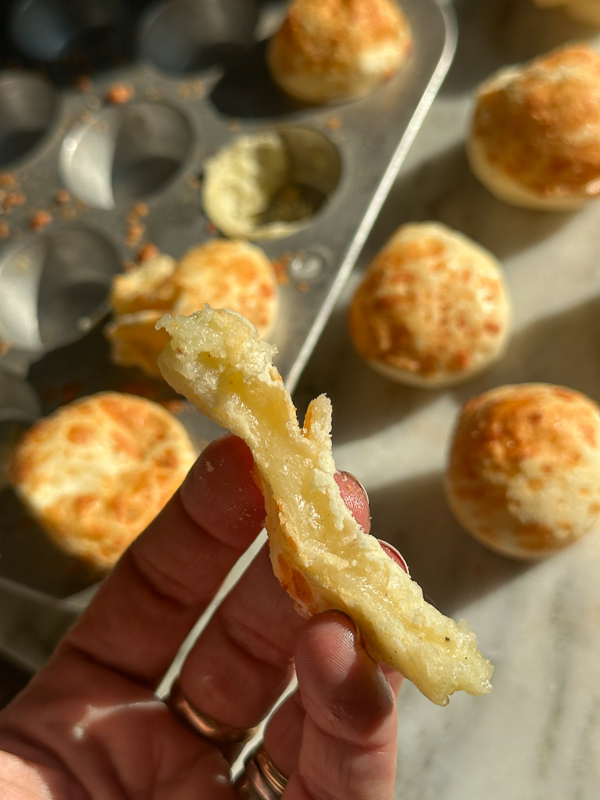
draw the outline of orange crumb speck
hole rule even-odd
[[[150,242],[145,242],[142,246],[138,252],[137,257],[138,263],[142,263],[149,260],[156,258],[160,255],[160,251],[158,247],[154,244]]]
[[[58,204],[63,205],[71,201],[71,196],[69,192],[65,189],[58,189],[54,195],[54,199]]]
[[[111,104],[118,105],[125,104],[134,98],[134,90],[131,85],[122,83],[117,83],[111,85],[108,89],[106,95],[106,101]]]
[[[51,223],[52,219],[52,215],[48,211],[44,210],[39,210],[32,215],[29,220],[29,224],[32,230],[36,231],[36,232],[41,230]]]
[[[126,237],[125,242],[128,247],[133,247],[137,245],[143,237],[145,230],[145,226],[139,223],[131,223],[128,228]]]
[[[292,258],[292,253],[286,252],[279,257],[279,258],[272,261],[273,268],[275,272],[276,280],[279,285],[286,285],[289,281],[289,276],[287,272],[288,267]]]
[[[140,202],[135,205],[133,209],[134,213],[142,217],[147,216],[149,212],[149,208],[146,203]]]
[[[15,178],[12,174],[8,173],[2,173],[0,176],[0,184],[3,188],[8,189],[14,188],[18,184]]]
[[[93,83],[91,79],[88,75],[80,75],[75,82],[75,86],[80,92],[87,93],[91,92],[93,88]]]

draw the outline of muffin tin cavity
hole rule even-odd
[[[327,136],[316,130],[305,127],[290,127],[274,131],[266,131],[239,138],[219,151],[206,162],[204,200],[206,213],[215,225],[227,235],[242,236],[253,239],[274,239],[290,235],[307,225],[336,189],[342,173],[341,159],[337,148]]]
[[[113,51],[122,34],[125,21],[128,14],[128,4],[117,0],[23,0],[15,3],[10,20],[10,31],[12,40],[23,54],[43,62],[53,62],[61,60],[84,59],[89,62],[104,58],[109,52]]]
[[[248,46],[253,40],[258,18],[259,2],[243,0],[171,0],[154,7],[148,14],[140,36],[140,49],[142,56],[159,69],[171,73],[188,73],[200,70],[228,60],[239,52],[240,47]]]
[[[193,132],[189,121],[178,109],[162,103],[136,103],[125,107],[106,109],[88,123],[80,123],[71,129],[63,141],[60,156],[60,172],[64,183],[72,193],[89,206],[102,209],[112,209],[119,203],[128,203],[148,196],[166,187],[188,157],[193,143]]]
[[[74,228],[63,228],[19,243],[4,252],[0,260],[0,338],[25,351],[40,354],[79,338],[107,312],[106,301],[112,276],[120,269],[119,254],[109,240],[93,230]]]
[[[41,142],[56,117],[59,103],[57,90],[48,82],[37,75],[10,71],[0,73],[0,167],[4,167],[24,157]]]

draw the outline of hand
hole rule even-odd
[[[228,434],[208,445],[178,493],[123,556],[83,615],[59,646],[50,662],[0,716],[0,797],[12,800],[185,800],[232,800],[236,795],[230,781],[228,761],[215,744],[184,725],[154,693],[186,635],[213,597],[229,570],[261,530],[265,514],[262,496],[252,478],[253,458],[243,441]],[[179,684],[192,705],[215,719],[244,729],[255,725],[266,715],[290,681],[295,664],[300,689],[284,702],[267,726],[264,746],[275,764],[289,777],[284,800],[389,800],[393,796],[396,755],[396,701],[401,677],[378,666],[364,651],[351,621],[339,612],[327,612],[306,622],[297,615],[287,594],[278,585],[264,547],[207,626],[182,667]],[[345,501],[359,523],[368,528],[368,506],[363,491],[351,480],[338,480]]]

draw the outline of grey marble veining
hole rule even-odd
[[[459,46],[453,67],[417,138],[363,254],[362,267],[399,224],[413,220],[438,220],[458,229],[490,249],[503,261],[513,301],[513,335],[505,359],[483,375],[455,389],[431,392],[394,385],[372,372],[353,352],[346,332],[346,309],[362,268],[355,272],[300,385],[296,398],[300,408],[314,395],[324,390],[333,398],[335,455],[338,465],[361,477],[370,495],[374,531],[400,548],[430,601],[455,617],[468,617],[478,635],[483,653],[495,663],[494,691],[481,699],[457,694],[446,708],[435,707],[407,683],[399,700],[400,727],[396,798],[405,800],[594,800],[600,796],[600,529],[567,550],[541,563],[526,566],[497,556],[476,543],[454,523],[444,499],[441,480],[450,432],[458,409],[467,398],[505,382],[546,381],[572,386],[600,402],[600,201],[575,214],[534,212],[513,208],[492,197],[470,173],[463,148],[473,88],[497,67],[528,59],[566,41],[597,37],[597,31],[574,23],[559,10],[538,10],[530,0],[468,0],[456,3],[459,19]]]

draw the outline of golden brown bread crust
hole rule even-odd
[[[451,507],[465,528],[486,544],[504,554],[519,558],[534,558],[547,555],[569,544],[589,530],[600,514],[600,413],[596,404],[583,395],[567,388],[543,384],[523,384],[495,389],[469,401],[462,410],[453,438],[446,478],[446,488]]]
[[[115,275],[112,281],[110,300],[113,309],[116,315],[133,314],[139,312],[151,310],[159,310],[166,311],[173,307],[177,294],[177,286],[174,280],[176,260],[167,255],[162,254],[143,263],[124,273]]]
[[[148,376],[160,378],[161,374],[158,365],[158,355],[169,340],[164,331],[156,329],[156,324],[165,312],[157,310],[151,310],[128,314],[119,315],[105,327],[105,334],[111,345],[111,357],[114,363],[127,367],[139,367]]]
[[[187,315],[202,308],[207,304],[215,308],[227,308],[235,311],[248,319],[262,336],[267,336],[274,324],[278,303],[277,279],[272,264],[259,248],[246,242],[217,239],[188,251],[179,262],[175,274],[175,281],[179,290],[179,296],[172,308],[173,313]]]
[[[195,450],[183,426],[165,409],[149,400],[129,395],[109,392],[90,396],[62,408],[34,425],[18,443],[11,457],[9,477],[17,492],[57,545],[67,553],[76,556],[102,570],[110,568],[130,543],[152,520],[179,486],[195,459]]]
[[[278,308],[277,280],[273,266],[261,249],[244,241],[215,239],[188,251],[178,263],[168,256],[162,255],[114,278],[111,300],[115,313],[114,319],[104,328],[111,347],[111,357],[118,365],[138,367],[151,377],[162,377],[157,364],[159,354],[168,341],[167,333],[155,329],[156,322],[167,311],[177,314],[188,315],[208,304],[214,307],[226,307],[246,316],[262,335],[268,334],[275,321]]]
[[[400,8],[391,0],[293,0],[281,28],[270,41],[268,56],[269,67],[274,78],[289,94],[305,102],[324,103],[363,96],[391,77],[403,63],[412,45],[412,37],[409,24]]]
[[[357,351],[375,367],[384,367],[386,375],[399,381],[434,387],[463,380],[492,363],[500,354],[505,343],[509,320],[509,306],[500,265],[492,255],[461,235],[437,223],[420,223],[401,226],[375,258],[354,296],[349,311],[349,330]]]
[[[596,94],[600,78],[600,55],[584,44],[563,47],[533,61],[522,68],[502,71],[484,84],[478,93],[471,131],[471,157],[477,173],[494,192],[493,175],[515,184],[540,201],[584,201],[600,194],[600,105]],[[477,170],[477,160],[484,162],[490,171],[487,183],[481,169]]]

